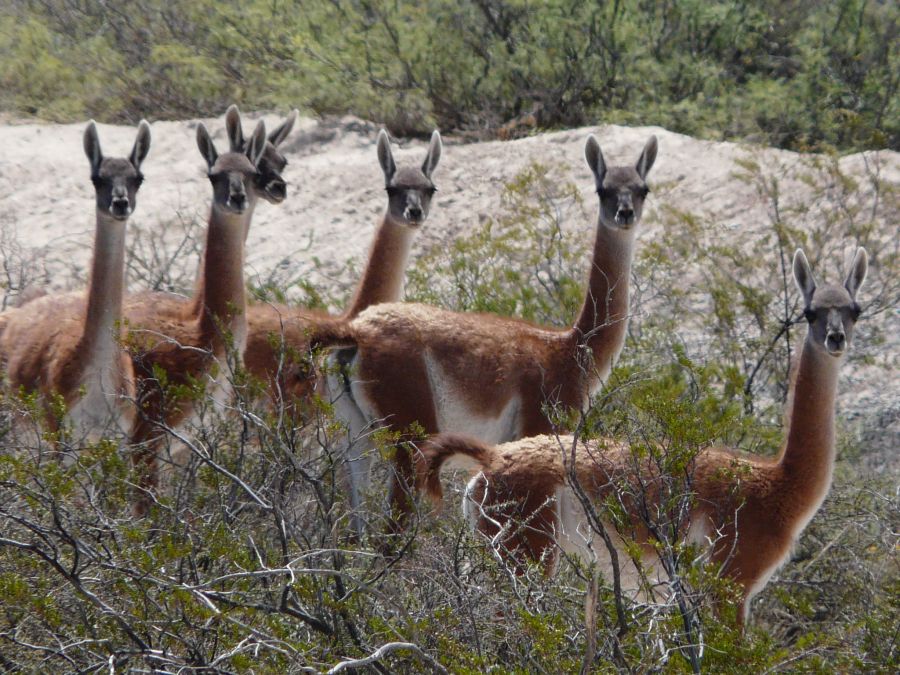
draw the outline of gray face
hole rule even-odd
[[[208,175],[213,187],[213,199],[216,206],[230,213],[243,214],[251,204],[251,192],[255,199],[254,187],[259,175],[252,163],[244,154],[230,152],[219,156],[214,164],[209,170]]]
[[[809,335],[813,342],[835,357],[840,357],[849,346],[852,340],[854,327],[861,313],[860,307],[844,287],[830,285],[816,288],[811,301],[804,311],[804,315],[809,325]]]
[[[395,172],[386,187],[388,198],[388,211],[392,219],[410,227],[419,227],[426,220],[436,188],[430,179],[418,168],[408,167],[402,167]]]
[[[96,124],[92,119],[86,127],[83,140],[85,154],[90,162],[92,182],[95,188],[96,206],[98,213],[106,214],[118,220],[126,220],[132,213],[136,205],[136,194],[144,180],[140,168],[149,151],[150,145],[150,128],[147,122],[142,120],[138,127],[137,137],[129,158],[105,158],[102,153]]]
[[[255,203],[256,197],[255,186],[259,177],[258,167],[261,161],[267,142],[264,123],[260,121],[249,139],[245,143],[241,129],[240,115],[236,106],[231,106],[226,113],[226,124],[231,151],[219,155],[206,127],[201,122],[197,127],[197,145],[208,166],[208,175],[213,187],[213,208],[234,214],[243,214]],[[245,147],[243,151],[235,149]]]
[[[627,230],[640,220],[645,199],[649,192],[648,186],[633,167],[611,167],[607,172],[601,185],[598,190],[601,212],[601,221],[605,224]]]
[[[649,192],[645,179],[656,159],[658,147],[655,135],[649,138],[634,166],[607,166],[598,142],[592,134],[588,138],[585,148],[585,159],[595,178],[595,183],[600,200],[600,223],[607,227],[623,230],[629,230],[641,219],[644,202]]]
[[[438,130],[433,132],[427,153],[421,167],[404,166],[398,169],[393,157],[387,132],[383,130],[378,135],[377,146],[378,158],[384,174],[386,190],[388,194],[388,217],[393,221],[412,228],[416,228],[423,224],[427,217],[432,199],[436,189],[431,177],[439,162],[442,154],[442,143]]]
[[[253,183],[253,191],[255,195],[273,204],[279,204],[285,200],[287,195],[287,186],[282,174],[288,163],[286,158],[278,149],[290,133],[297,117],[296,109],[273,131],[268,136],[262,156],[257,167],[258,173]],[[235,109],[226,113],[229,137],[232,141],[231,150],[235,152],[247,152],[247,141],[244,137],[240,124],[240,118]]]
[[[267,142],[265,150],[259,164],[257,175],[254,180],[253,189],[257,196],[262,198],[271,203],[278,204],[284,201],[287,195],[286,183],[281,174],[287,165],[287,160],[271,142]]]
[[[125,220],[130,216],[136,206],[136,195],[143,181],[143,176],[137,168],[127,159],[113,158],[103,158],[100,164],[99,169],[92,177],[96,198],[96,206],[98,211],[110,214],[114,219]]]
[[[794,278],[804,302],[804,315],[809,325],[807,342],[835,357],[840,357],[849,346],[852,339],[854,327],[860,315],[860,308],[856,300],[858,292],[865,280],[868,266],[868,257],[864,248],[858,248],[843,286],[830,284],[817,286],[805,254],[799,248],[795,253],[793,263]]]

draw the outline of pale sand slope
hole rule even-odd
[[[481,221],[499,213],[502,186],[533,161],[558,166],[558,175],[580,187],[588,212],[596,213],[593,179],[582,158],[586,134],[596,133],[609,164],[634,162],[651,132],[659,137],[659,157],[650,177],[653,188],[639,239],[647,242],[660,232],[663,208],[673,207],[691,213],[708,222],[707,237],[740,237],[749,243],[769,226],[768,206],[749,183],[736,179],[736,159],[752,156],[774,175],[796,166],[803,156],[785,151],[698,140],[659,128],[605,126],[542,134],[517,141],[456,144],[446,138],[443,157],[434,178],[439,190],[430,217],[414,246],[413,256],[471,229]],[[326,124],[302,118],[283,147],[290,163],[284,175],[289,184],[289,199],[281,205],[258,204],[247,246],[247,273],[266,277],[278,265],[289,278],[313,274],[314,258],[325,262],[325,277],[316,274],[314,281],[346,288],[356,280],[337,276],[347,259],[362,259],[385,203],[382,174],[375,153],[376,126],[352,119]],[[13,124],[0,125],[0,223],[6,230],[5,255],[11,236],[45,262],[44,284],[55,289],[70,287],[84,277],[90,254],[93,226],[93,192],[82,147],[83,125]],[[153,123],[151,151],[144,165],[145,182],[139,193],[133,226],[145,232],[177,216],[204,220],[211,191],[195,140],[196,121]],[[873,345],[866,340],[866,322],[860,324],[854,367],[844,367],[840,405],[842,414],[888,431],[888,446],[900,444],[900,380],[897,376],[900,340],[900,318],[895,307],[877,318],[888,337],[887,344]],[[900,154],[891,152],[846,156],[839,161],[843,170],[861,175],[868,167],[879,166],[883,181],[900,186]],[[135,138],[136,128],[99,125],[101,143],[106,156],[127,155]],[[427,144],[415,140],[394,148],[397,161],[421,162]],[[782,180],[786,203],[809,196],[809,188],[796,179]],[[221,152],[227,149],[222,119],[205,120]],[[584,235],[594,229],[594,214],[577,226]],[[279,123],[277,115],[264,117],[269,130]],[[861,366],[862,353],[876,361],[875,366]],[[255,116],[244,116],[245,133],[249,133]],[[688,329],[688,340],[702,340],[702,333]],[[875,428],[864,435],[878,437]]]

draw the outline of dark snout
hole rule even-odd
[[[842,331],[828,331],[825,342],[827,351],[835,356],[840,356],[846,348],[847,341],[845,333]]]
[[[414,226],[420,225],[424,218],[424,210],[419,195],[414,192],[410,192],[407,196],[405,207],[403,213],[404,219],[409,223]]]
[[[630,227],[635,221],[635,214],[632,200],[619,200],[615,218],[617,224],[623,227]]]
[[[423,211],[420,205],[411,205],[407,207],[405,215],[408,220],[412,222],[417,223],[421,222],[423,215]]]
[[[286,181],[279,179],[271,179],[266,184],[264,188],[265,194],[274,202],[279,203],[285,200],[287,195],[287,190]]]
[[[236,189],[232,188],[229,192],[229,195],[226,201],[226,206],[237,213],[241,213],[247,209],[247,196],[243,189]]]
[[[130,203],[127,198],[115,198],[111,201],[110,208],[110,214],[117,219],[124,219],[129,217],[132,211]]]
[[[129,217],[132,211],[132,207],[126,190],[117,188],[113,190],[110,203],[109,211],[112,216],[117,219],[124,219]]]

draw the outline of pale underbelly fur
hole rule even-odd
[[[497,416],[486,416],[469,405],[465,398],[465,393],[441,367],[438,361],[426,350],[425,363],[436,414],[438,428],[440,432],[463,433],[478,439],[487,444],[497,444],[521,438],[521,401],[518,395],[512,396]]]

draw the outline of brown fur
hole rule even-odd
[[[316,377],[313,353],[321,339],[333,340],[332,327],[343,328],[340,318],[330,316],[326,312],[275,304],[251,304],[248,308],[248,339],[244,359],[244,364],[248,372],[265,384],[273,406],[278,410],[282,405],[287,412],[301,412],[315,390]]]
[[[396,168],[387,135],[383,130],[378,137],[378,149],[387,187],[398,190],[388,201],[387,207],[377,229],[364,270],[348,308],[341,317],[333,317],[324,312],[275,304],[250,305],[248,309],[248,340],[244,360],[248,371],[258,379],[269,384],[273,404],[289,406],[289,410],[302,409],[314,391],[315,377],[310,354],[322,340],[342,342],[333,331],[342,331],[341,319],[351,319],[370,306],[401,299],[404,276],[412,237],[427,217],[431,190],[434,186],[430,177],[440,157],[440,135],[435,131],[422,168],[410,166]],[[413,222],[403,214],[411,201],[423,208],[420,216]]]
[[[844,352],[823,329],[844,331],[848,346],[857,314],[845,314],[843,326],[827,325],[828,316],[855,306],[855,295],[865,276],[866,254],[860,249],[845,286],[816,289],[801,251],[795,258],[795,268],[805,268],[810,284],[803,290],[807,306],[817,310],[803,345],[791,391],[785,444],[777,459],[761,458],[718,446],[700,451],[687,471],[695,498],[682,534],[694,529],[716,538],[710,559],[723,567],[721,571],[744,589],[738,618],[746,620],[750,601],[789,555],[791,547],[824,500],[830,487],[835,457],[834,414],[839,358]],[[484,477],[471,483],[468,498],[483,505],[490,519],[476,513],[476,527],[488,537],[495,537],[504,525],[528,521],[528,527],[516,529],[506,548],[515,562],[544,560],[547,573],[554,572],[556,535],[561,531],[558,512],[546,503],[569,483],[564,457],[572,458],[578,483],[595,503],[615,493],[633,515],[639,512],[633,496],[643,493],[651,504],[659,504],[659,495],[653,486],[660,478],[655,464],[636,460],[627,446],[607,440],[579,442],[573,454],[574,437],[539,436],[491,447],[466,437],[440,435],[424,445],[416,470],[417,487],[438,502],[442,496],[438,475],[444,462],[461,455],[475,464]],[[639,525],[619,534],[645,545],[652,543],[647,529]],[[795,272],[800,288],[804,272]],[[634,488],[622,492],[623,484]],[[639,483],[650,488],[637,490]]]
[[[253,184],[265,145],[265,127],[260,121],[244,154],[234,151],[218,155],[204,126],[198,126],[198,144],[207,161],[214,190],[200,279],[214,279],[215,283],[199,282],[197,296],[190,299],[163,293],[144,293],[129,297],[125,307],[129,330],[128,340],[138,384],[138,415],[132,440],[138,447],[134,457],[145,471],[145,487],[153,488],[158,481],[157,454],[165,429],[180,425],[193,410],[193,397],[173,393],[173,385],[208,384],[210,374],[221,380],[230,356],[242,360],[247,338],[246,294],[243,275],[244,243],[257,196]],[[239,112],[233,107],[226,114],[231,145],[237,147],[240,127]],[[145,511],[148,502],[142,496],[135,507],[139,514]],[[244,211],[234,209],[238,196],[247,202]],[[157,373],[164,373],[165,383],[159,380]]]
[[[376,231],[365,268],[344,316],[349,319],[353,318],[368,307],[386,302],[394,302],[402,300],[403,279],[407,265],[410,243],[413,232],[409,226],[395,221],[386,214],[382,219]]]
[[[383,170],[388,198],[386,210],[380,222],[370,250],[367,263],[344,317],[350,320],[369,307],[382,303],[399,301],[402,297],[403,281],[412,240],[415,233],[424,223],[429,213],[432,197],[436,189],[431,177],[439,162],[442,152],[442,143],[437,129],[433,132],[428,151],[421,167],[405,166],[398,169],[393,158],[387,133],[382,130],[379,134],[377,143],[378,157]]]
[[[103,433],[111,421],[128,433],[133,413],[130,401],[134,394],[134,377],[130,361],[120,347],[124,275],[125,236],[128,218],[136,204],[136,196],[142,180],[140,167],[150,148],[150,127],[144,120],[139,126],[138,136],[129,158],[103,158],[96,127],[92,120],[85,129],[84,148],[90,162],[95,191],[96,228],[88,292],[39,297],[4,315],[0,337],[0,366],[4,372],[6,384],[13,391],[38,392],[50,413],[53,394],[61,396],[78,433],[85,433],[90,440]],[[47,420],[53,430],[57,429],[59,420],[52,413]]]
[[[403,432],[415,424],[427,434],[462,430],[448,412],[459,403],[448,404],[448,398],[458,398],[468,410],[484,419],[498,419],[505,410],[510,417],[490,440],[499,442],[552,431],[554,427],[545,413],[544,405],[558,405],[565,409],[584,407],[590,394],[607,375],[624,343],[628,314],[628,296],[635,227],[640,219],[645,186],[643,179],[656,157],[656,138],[650,140],[635,167],[606,167],[596,141],[591,136],[585,152],[602,197],[585,304],[573,327],[565,329],[542,327],[515,319],[486,314],[458,313],[419,304],[382,304],[364,311],[348,327],[340,342],[355,342],[356,359],[352,394],[355,403],[370,422],[385,419],[393,430]],[[408,495],[412,466],[408,451],[401,445],[396,448],[390,501],[401,520],[409,513]],[[624,203],[634,207],[629,224],[620,225],[617,210]],[[435,363],[444,378],[439,382],[430,381],[428,362]]]
[[[84,293],[77,292],[60,295],[49,295],[37,298],[23,308],[9,310],[4,314],[5,326],[0,339],[0,367],[4,372],[8,389],[12,391],[37,392],[46,404],[47,420],[51,430],[58,430],[59,419],[51,413],[50,403],[54,395],[60,395],[68,410],[81,398],[81,387],[86,375],[85,366],[91,340],[85,339],[86,299]],[[125,353],[120,353],[118,366],[119,372],[119,395],[124,398],[134,398],[134,380],[130,360]]]

